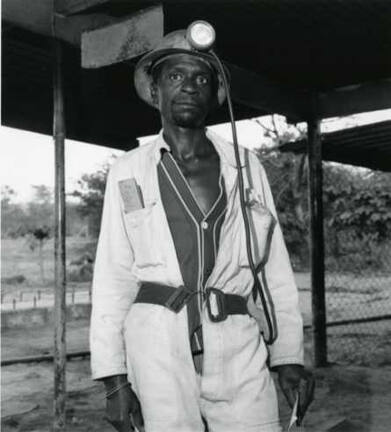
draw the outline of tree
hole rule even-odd
[[[90,230],[89,231],[94,237],[98,236],[100,228],[101,217],[103,206],[104,196],[107,176],[110,165],[110,163],[106,163],[97,172],[90,174],[84,174],[78,182],[79,190],[75,190],[72,195],[80,199],[79,211],[82,216],[88,218]]]
[[[361,168],[329,162],[323,162],[323,192],[326,251],[329,264],[336,268],[353,269],[371,266],[381,267],[384,260],[384,244],[391,239],[391,176],[387,173],[376,172]],[[305,130],[288,125],[283,119],[273,116],[268,126],[256,118],[255,122],[262,127],[264,135],[269,141],[257,152],[267,172],[287,244],[294,262],[298,259],[300,267],[308,262],[308,231],[307,164],[305,155],[298,156],[278,151],[282,144],[293,139],[301,139],[305,137]]]
[[[13,202],[16,196],[15,190],[8,186],[3,187],[1,193],[2,227],[2,237],[19,237],[30,233],[34,230],[44,226],[53,227],[54,217],[53,194],[51,188],[45,185],[33,185],[34,193],[33,199],[26,203],[17,203]]]
[[[53,192],[51,188],[45,185],[31,185],[34,190],[34,196],[32,200],[27,204],[28,224],[28,231],[30,232],[43,226],[47,226],[53,229],[54,219],[54,209]]]
[[[27,219],[25,229],[25,234],[27,238],[27,244],[31,251],[34,252],[38,249],[38,263],[40,271],[40,277],[43,283],[45,282],[44,260],[43,251],[45,245],[51,237],[54,224],[54,211],[53,192],[51,188],[46,185],[41,184],[39,185],[32,185],[34,192],[34,197],[27,205],[26,211]]]
[[[390,237],[391,227],[391,181],[390,176],[383,173],[371,173],[367,175],[356,172],[352,173],[347,171],[343,172],[341,168],[331,167],[328,168],[333,171],[333,181],[328,183],[325,189],[326,202],[328,203],[328,214],[329,226],[333,228],[337,231],[349,230],[357,239],[380,243],[386,240]]]
[[[1,238],[14,237],[18,237],[25,234],[26,215],[25,212],[21,204],[13,202],[17,195],[15,191],[8,185],[3,185],[1,191],[1,213],[2,217],[1,224]]]
[[[45,280],[44,265],[43,248],[45,244],[49,239],[51,235],[51,231],[49,227],[45,226],[42,226],[38,228],[33,228],[29,230],[28,237],[28,244],[31,251],[34,252],[37,247],[39,252],[38,259],[41,280],[44,284]]]
[[[16,194],[15,190],[13,189],[8,185],[3,185],[1,188],[1,210],[3,211],[7,211],[11,205],[11,201],[15,198]]]
[[[31,185],[34,190],[34,197],[36,202],[40,204],[47,204],[47,203],[51,204],[53,200],[53,193],[51,189],[51,188],[46,185],[41,184],[39,185]]]
[[[253,119],[262,129],[265,140],[265,146],[256,150],[261,161],[267,173],[278,213],[280,223],[284,232],[285,239],[292,258],[293,264],[300,267],[306,266],[308,262],[308,233],[307,188],[307,160],[305,154],[298,156],[278,151],[284,143],[294,140],[303,139],[306,135],[306,129],[302,126],[289,125],[282,116],[272,116],[268,125],[258,119]]]
[[[342,268],[357,271],[364,271],[368,269],[381,269],[389,267],[389,243],[391,239],[391,177],[389,173],[376,172],[361,168],[354,168],[330,163],[325,165],[325,185],[324,189],[325,215],[325,226],[329,263],[332,267],[338,269]]]

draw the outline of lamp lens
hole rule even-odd
[[[188,33],[190,37],[190,41],[196,49],[209,49],[213,45],[215,38],[215,32],[212,26],[208,23],[204,21],[197,21],[190,25]]]

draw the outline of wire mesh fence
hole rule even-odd
[[[391,353],[388,347],[391,334],[391,173],[379,172],[345,165],[323,162],[323,186],[325,254],[325,275],[328,353],[328,361],[333,362],[367,365],[390,363],[387,359]],[[280,221],[296,275],[304,321],[307,326],[311,325],[311,295],[310,284],[308,189],[306,161],[304,155],[296,156],[285,154],[275,157],[271,156],[263,161],[275,199]]]
[[[383,353],[388,343],[391,331],[391,174],[372,171],[324,163],[325,245],[326,291],[326,306],[327,310],[329,361],[367,365],[387,361]]]
[[[331,219],[332,223],[325,225],[326,239],[326,298],[328,323],[339,324],[328,327],[329,361],[369,365],[387,361],[384,354],[391,332],[391,236],[389,228],[390,218],[391,174],[368,172],[364,172],[359,180],[355,178],[355,184],[349,184],[350,177],[338,187],[340,197],[333,197],[334,207],[339,209],[339,215]],[[325,169],[325,184],[329,184],[332,171]]]

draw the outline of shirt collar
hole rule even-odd
[[[227,164],[232,167],[236,169],[237,167],[234,149],[233,144],[229,142],[210,130],[206,128],[206,135],[211,141],[220,157],[221,162]],[[155,140],[154,152],[155,158],[157,164],[160,162],[162,154],[162,150],[170,151],[170,147],[165,141],[163,135],[163,130],[160,130],[159,134]],[[245,167],[248,163],[248,155],[244,148],[239,147],[239,151],[241,164],[241,167]]]
[[[234,148],[233,143],[226,140],[214,132],[207,128],[206,134],[213,144],[220,157],[221,161],[226,163],[233,168],[237,168]],[[239,147],[239,151],[241,167],[245,167],[248,162],[248,154],[243,147]]]
[[[155,140],[154,147],[154,154],[157,165],[160,161],[162,156],[162,150],[165,150],[170,151],[170,147],[169,146],[165,141],[163,137],[163,129],[161,129],[158,135]]]

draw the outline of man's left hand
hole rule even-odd
[[[315,380],[312,373],[304,368],[303,366],[295,364],[289,364],[285,365],[281,365],[274,368],[278,373],[278,378],[280,386],[291,408],[294,406],[297,395],[298,394],[299,399],[297,417],[298,417],[297,424],[300,424],[308,407],[313,400],[314,396]]]

